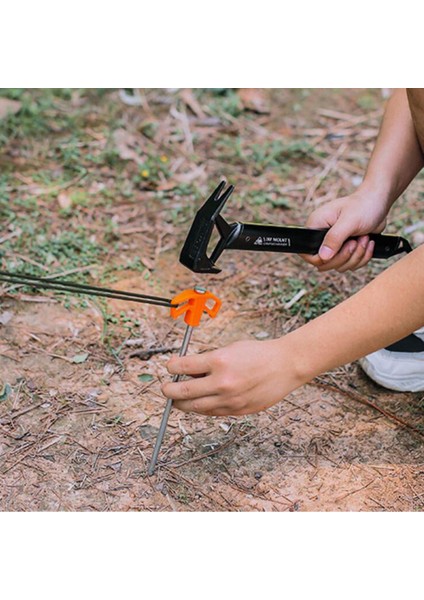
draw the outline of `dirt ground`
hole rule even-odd
[[[168,297],[198,282],[221,297],[224,306],[215,321],[204,321],[193,337],[190,352],[206,351],[240,339],[268,339],[288,332],[352,294],[390,263],[375,261],[359,273],[320,275],[296,256],[229,252],[221,259],[222,274],[196,277],[178,263],[179,251],[197,207],[223,177],[237,188],[225,211],[229,219],[302,225],[315,205],[351,191],[358,185],[376,135],[384,104],[381,90],[141,90],[130,107],[128,96],[115,90],[0,91],[0,169],[0,253],[2,268],[39,274],[68,274],[67,278]],[[210,418],[172,412],[156,474],[149,478],[147,470],[164,405],[159,383],[168,376],[164,365],[181,342],[185,326],[170,319],[167,309],[112,300],[103,301],[4,286],[0,298],[0,510],[13,511],[421,511],[424,505],[424,395],[392,393],[370,382],[355,363],[326,374],[298,390],[264,413],[240,418]],[[419,176],[395,207],[387,229],[422,243],[419,203],[424,192],[424,180]],[[2,98],[16,104],[8,116],[1,117]],[[139,353],[162,348],[147,359]],[[289,301],[303,291],[297,303]]]

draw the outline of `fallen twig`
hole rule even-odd
[[[307,292],[307,290],[303,288],[298,292],[295,294],[291,300],[284,304],[284,309],[289,309],[304,296]]]
[[[0,244],[5,243],[3,242],[7,241],[12,238],[18,236],[22,233],[20,230],[16,230],[0,238]]]
[[[329,173],[333,170],[337,163],[339,159],[345,151],[347,147],[347,143],[342,143],[332,157],[327,161],[322,170],[314,179],[307,193],[305,202],[309,203],[320,186]]]
[[[0,418],[0,424],[5,425],[3,424],[11,423],[16,419],[40,407],[44,404],[44,401],[34,405],[22,410],[14,415],[9,416],[9,418],[4,417]]]
[[[382,109],[363,115],[354,115],[338,111],[327,109],[318,109],[317,113],[325,117],[333,119],[339,121],[343,121],[348,123],[352,125],[356,125],[376,118],[380,118],[382,114]]]
[[[375,482],[375,479],[373,479],[373,480],[359,488],[350,492],[348,492],[345,494],[341,496],[335,498],[335,501],[339,501],[360,491],[365,489]]]

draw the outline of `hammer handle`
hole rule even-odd
[[[227,248],[254,251],[266,251],[303,254],[317,254],[328,229],[313,229],[291,226],[280,226],[237,223],[236,233],[229,241]],[[373,258],[385,259],[403,252],[410,252],[412,248],[407,240],[396,235],[370,233],[369,238],[375,242]],[[348,238],[356,241],[359,236]]]

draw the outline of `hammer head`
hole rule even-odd
[[[220,212],[233,191],[235,186],[229,185],[226,189],[226,184],[223,180],[203,205],[198,211],[195,217],[181,252],[180,257],[180,262],[192,271],[199,273],[218,273],[221,271],[214,265],[213,255],[217,253],[215,251],[210,258],[207,254],[207,249],[215,226],[218,222],[219,229],[222,237],[222,230],[226,225],[225,221],[220,216]]]

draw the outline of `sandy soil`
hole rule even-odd
[[[284,402],[262,414],[239,418],[205,418],[173,412],[156,475],[148,477],[146,471],[164,404],[158,382],[167,375],[165,370],[166,354],[153,357],[148,361],[128,357],[129,350],[118,360],[112,362],[99,345],[102,322],[95,307],[84,310],[67,309],[57,303],[8,301],[4,308],[14,314],[4,329],[0,361],[0,378],[12,382],[15,392],[1,407],[0,430],[1,473],[0,504],[2,510],[56,510],[249,511],[401,511],[422,510],[424,494],[424,454],[421,436],[368,406],[363,401],[377,402],[379,407],[418,425],[422,419],[422,401],[418,394],[390,394],[367,381],[356,366],[326,376],[290,395]],[[191,352],[245,337],[253,337],[264,326],[260,318],[240,317],[225,308],[218,323],[208,323],[195,333]],[[147,346],[177,348],[184,330],[169,319],[167,309],[136,307],[134,311],[155,320],[155,327],[144,331]],[[84,352],[90,353],[85,363],[73,364],[70,360]],[[144,385],[138,377],[143,373],[154,377]]]

